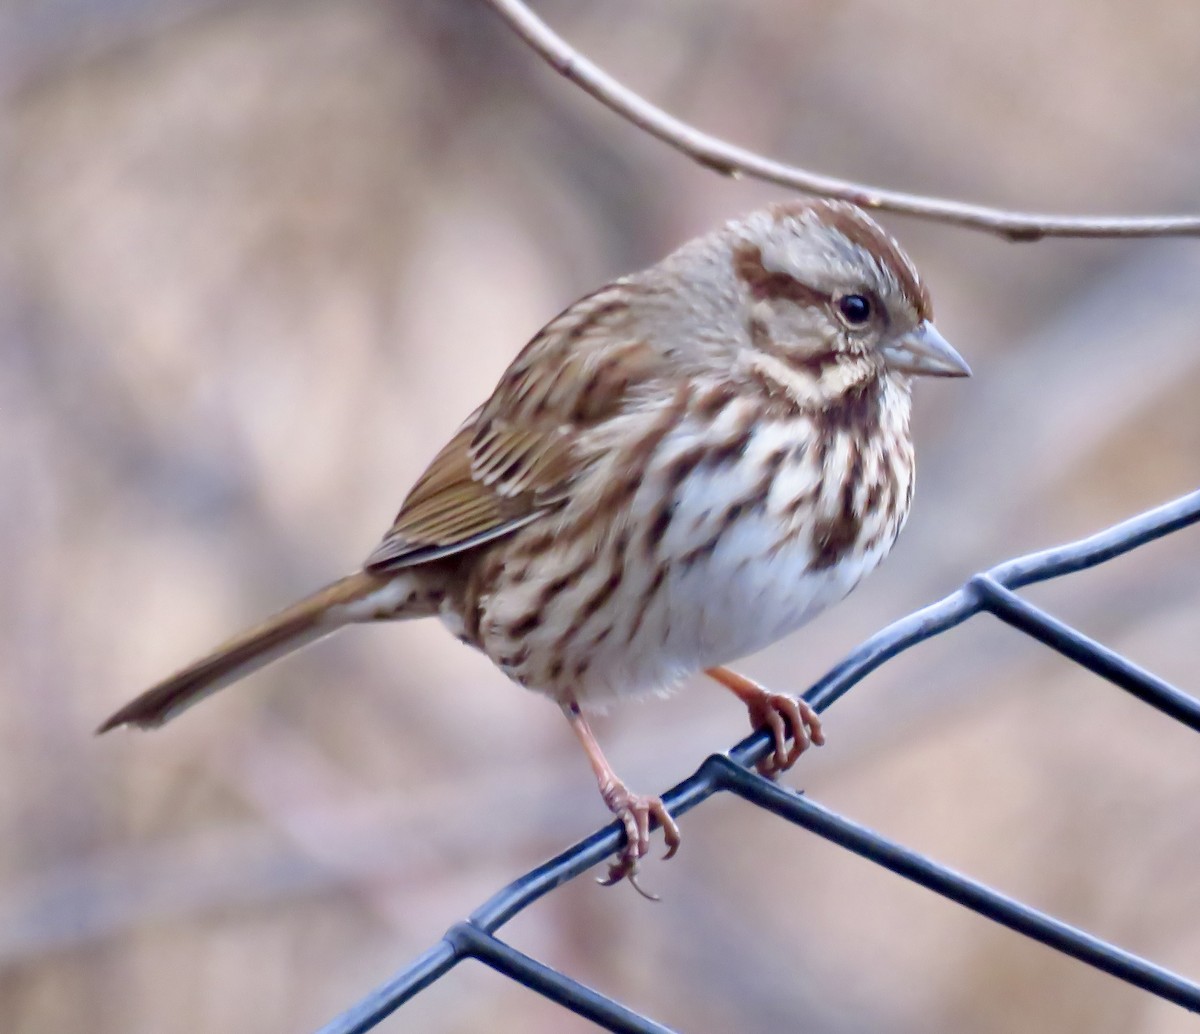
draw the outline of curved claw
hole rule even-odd
[[[603,886],[611,886],[625,880],[646,900],[658,902],[662,899],[658,895],[645,890],[638,881],[638,868],[636,860],[630,862],[623,856],[610,864],[608,874],[604,877],[597,877],[596,882]]]
[[[672,858],[677,852],[682,842],[681,834],[677,824],[659,797],[649,798],[649,810],[659,823],[667,849],[663,856],[664,860]]]
[[[660,798],[629,793],[623,784],[614,784],[605,795],[606,802],[624,826],[626,842],[616,860],[611,863],[607,876],[597,880],[603,885],[611,885],[627,879],[640,894],[650,900],[658,900],[657,896],[644,890],[637,882],[638,861],[649,851],[651,818],[662,828],[666,850],[664,860],[674,856],[682,842],[679,828]]]

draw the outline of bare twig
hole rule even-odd
[[[877,188],[812,172],[776,161],[707,134],[661,110],[608,75],[550,29],[520,0],[484,0],[509,26],[552,67],[617,114],[706,167],[730,177],[747,176],[814,195],[843,199],[871,209],[880,209],[993,233],[1014,241],[1034,241],[1048,236],[1102,238],[1125,237],[1200,236],[1200,217],[1079,217],[1026,213]]]

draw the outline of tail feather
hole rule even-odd
[[[97,730],[98,735],[124,724],[148,729],[161,725],[199,701],[277,659],[319,639],[352,622],[387,617],[409,616],[396,606],[404,597],[395,575],[381,577],[360,571],[333,583],[223,644],[210,654],[188,666],[138,696],[103,722]]]

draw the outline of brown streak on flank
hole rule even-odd
[[[535,607],[541,612],[554,598],[570,587],[576,584],[580,579],[591,567],[593,562],[590,557],[578,563],[563,575],[546,584],[540,593]]]
[[[665,565],[659,565],[654,578],[643,594],[631,625],[626,642],[631,644],[635,638],[644,620],[646,614],[655,596],[663,584],[667,573]]]
[[[680,558],[681,565],[686,569],[699,561],[711,556],[725,532],[734,526],[748,511],[761,510],[765,505],[765,497],[753,490],[751,494],[729,505],[721,515],[717,529],[705,542],[689,551]]]
[[[483,610],[484,601],[494,593],[499,579],[505,569],[505,564],[502,554],[496,550],[485,556],[470,574],[461,604],[463,626],[462,637],[463,641],[476,646],[481,646],[481,632],[484,615]]]
[[[538,532],[520,543],[520,556],[533,558],[542,553],[554,543],[556,537],[551,533],[543,530]]]
[[[724,528],[721,528],[704,543],[684,554],[680,559],[680,564],[684,569],[688,569],[698,562],[707,559],[711,556],[719,542]]]
[[[615,593],[620,586],[623,579],[624,569],[623,565],[617,565],[607,580],[584,604],[580,609],[572,625],[577,625],[581,628],[590,618],[597,614]],[[573,639],[578,630],[576,629],[566,638]]]
[[[686,450],[670,462],[665,473],[665,478],[669,494],[673,495],[692,472],[705,461],[709,451],[706,445],[701,444]]]
[[[625,477],[614,481],[610,485],[602,494],[591,514],[591,519],[583,522],[582,527],[590,526],[597,518],[610,515],[613,511],[621,509],[632,500],[641,484],[642,480],[642,470],[634,470]]]
[[[763,463],[763,472],[758,481],[752,488],[749,494],[749,498],[753,499],[755,508],[761,511],[766,508],[773,484],[790,450],[786,447],[781,447],[769,455]]]
[[[647,532],[645,540],[645,548],[648,559],[654,560],[657,549],[666,533],[677,506],[677,502],[673,494],[659,508]]]
[[[556,643],[555,648],[558,653],[565,653],[590,619],[596,615],[610,600],[622,583],[625,569],[624,559],[629,537],[628,529],[624,529],[614,543],[612,572],[607,580],[577,609],[572,622]],[[589,565],[595,561],[589,561]]]
[[[736,524],[753,504],[753,500],[743,499],[735,502],[730,505],[722,516],[718,534],[722,534]]]
[[[537,629],[542,624],[543,616],[539,609],[530,612],[506,629],[505,635],[513,639],[520,639]]]
[[[802,283],[788,274],[770,271],[764,265],[760,246],[744,241],[736,247],[733,256],[733,269],[736,277],[744,283],[752,297],[758,300],[786,300],[807,307],[815,307],[827,304],[830,300],[829,295]]]

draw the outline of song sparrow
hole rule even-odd
[[[967,376],[970,369],[933,327],[928,293],[907,255],[864,211],[845,203],[806,201],[773,205],[692,241],[644,272],[619,279],[572,305],[537,334],[504,373],[491,397],[469,417],[408,494],[393,526],[362,568],[244,633],[141,695],[102,723],[101,732],[123,724],[155,727],[219,688],[347,623],[438,616],[463,641],[480,649],[510,678],[557,701],[585,749],[607,806],[622,820],[628,837],[605,882],[634,876],[656,818],[672,855],[681,840],[660,799],[631,793],[606,761],[588,725],[583,709],[670,688],[702,669],[746,703],[753,723],[773,731],[772,773],[788,768],[809,742],[823,742],[819,719],[804,702],[769,692],[720,665],[773,643],[849,592],[890,550],[908,514],[915,478],[909,425],[911,376]]]

